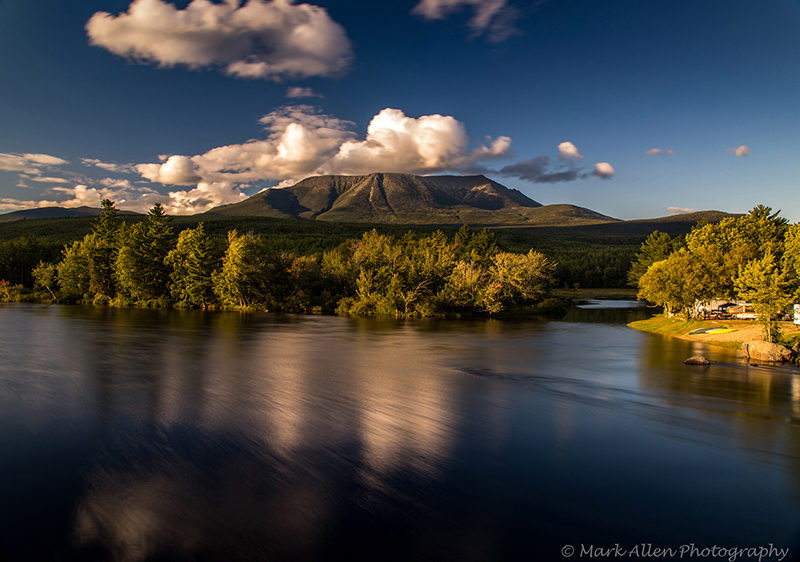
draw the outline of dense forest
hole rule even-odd
[[[554,283],[556,287],[612,288],[625,287],[628,282],[627,276],[631,261],[643,240],[654,227],[642,224],[640,229],[625,234],[594,231],[594,228],[508,228],[496,227],[491,230],[500,249],[510,252],[525,253],[532,249],[544,254],[555,264]],[[228,231],[250,232],[260,237],[265,245],[275,251],[297,256],[320,255],[373,230],[399,239],[410,231],[419,236],[428,236],[439,230],[452,239],[460,227],[451,225],[435,226],[340,223],[260,217],[224,217],[210,216],[177,216],[172,218],[171,225],[175,231],[197,227],[202,220],[206,233],[218,244],[224,246]],[[30,290],[33,286],[32,269],[41,261],[52,263],[59,262],[63,247],[81,239],[92,229],[93,217],[52,219],[31,219],[0,223],[0,278],[12,285],[20,285]],[[120,215],[119,219],[128,229],[147,218],[140,215]]]
[[[60,248],[44,237],[18,238],[4,242],[0,252],[4,276],[0,284],[0,299],[9,301],[27,299],[47,302],[86,303],[120,306],[208,308],[313,312],[335,312],[354,316],[420,317],[459,313],[498,313],[511,307],[541,303],[554,281],[555,263],[539,251],[513,252],[501,250],[494,233],[487,230],[475,231],[464,225],[450,236],[438,230],[423,234],[411,232],[398,236],[371,230],[356,238],[345,239],[332,248],[305,253],[285,251],[273,239],[250,232],[228,231],[224,238],[210,234],[203,223],[176,232],[173,221],[157,203],[144,219],[128,223],[121,219],[111,201],[103,201],[103,213],[92,221],[90,233]]]
[[[663,306],[668,313],[683,313],[687,318],[698,316],[699,304],[716,299],[737,299],[752,303],[764,326],[766,341],[775,341],[778,336],[776,317],[785,311],[790,303],[800,298],[800,224],[789,225],[787,220],[767,206],[759,205],[744,216],[727,218],[717,223],[698,225],[685,237],[673,238],[656,230],[647,238],[635,258],[629,275],[630,281],[638,287],[638,297]]]

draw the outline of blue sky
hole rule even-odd
[[[423,0],[371,2],[340,0],[314,2],[117,0],[0,0],[0,212],[47,205],[96,205],[107,196],[124,208],[143,210],[159,200],[173,213],[197,212],[314,174],[395,171],[418,173],[482,173],[541,202],[578,204],[618,218],[656,217],[694,208],[744,212],[760,202],[780,210],[793,221],[800,220],[800,3],[795,0],[612,1],[580,0]]]

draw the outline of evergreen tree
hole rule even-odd
[[[116,294],[116,286],[114,278],[114,266],[118,251],[118,234],[120,226],[120,220],[113,202],[105,198],[102,202],[103,211],[93,223],[92,228],[92,233],[85,238],[83,242],[88,259],[89,277],[89,292],[94,302],[109,302]]]
[[[170,268],[164,263],[169,251],[172,238],[171,218],[167,216],[160,203],[156,203],[149,212],[145,221],[136,224],[126,232],[120,234],[120,247],[115,263],[115,274],[121,292],[141,303],[161,298],[167,293]]]
[[[678,249],[680,242],[679,240],[674,240],[667,234],[657,230],[652,232],[642,244],[631,265],[628,275],[629,284],[633,286],[638,286],[638,282],[641,277],[653,263],[666,259],[672,252]]]
[[[206,233],[202,222],[196,228],[184,230],[180,233],[176,247],[167,254],[165,264],[171,269],[170,278],[170,291],[172,296],[181,306],[207,308],[213,305],[216,301],[212,276],[220,261],[212,241]]]

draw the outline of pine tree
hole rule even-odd
[[[176,247],[168,253],[164,263],[171,269],[170,278],[170,291],[173,297],[181,306],[207,308],[215,303],[214,286],[212,276],[220,261],[216,253],[212,240],[207,235],[202,222],[196,228],[183,230],[180,234]]]
[[[668,234],[656,230],[652,232],[642,244],[631,265],[631,268],[628,273],[628,280],[630,285],[638,287],[639,280],[653,263],[666,259],[672,252],[678,249],[678,242],[673,240]]]
[[[172,238],[171,218],[167,216],[161,204],[157,202],[149,212],[145,221],[138,223],[120,236],[120,248],[115,263],[115,272],[120,291],[140,303],[161,298],[167,293],[170,269],[164,261],[169,251]]]
[[[95,302],[109,302],[116,294],[116,286],[114,276],[114,266],[118,251],[118,233],[120,226],[120,220],[113,202],[105,198],[102,202],[103,211],[93,223],[91,232],[83,241],[88,258],[89,278],[89,293]]]

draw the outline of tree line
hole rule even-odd
[[[307,255],[295,255],[273,248],[259,235],[231,230],[224,241],[207,233],[202,223],[175,233],[171,219],[157,203],[142,221],[129,225],[120,219],[113,202],[105,200],[102,211],[83,238],[63,247],[58,255],[39,262],[29,270],[33,291],[26,291],[20,274],[20,283],[0,281],[0,300],[30,299],[51,302],[122,306],[291,311],[296,312],[334,312],[345,315],[389,317],[423,317],[459,313],[495,314],[510,308],[542,302],[550,289],[556,264],[539,252],[518,253],[501,251],[494,234],[487,230],[475,232],[465,225],[450,238],[439,230],[421,237],[410,233],[397,237],[372,230],[357,239],[348,240],[331,250]]]
[[[775,341],[778,335],[776,317],[787,309],[789,304],[800,298],[800,224],[789,225],[787,220],[769,207],[759,205],[743,216],[726,218],[717,223],[696,225],[686,237],[673,238],[656,230],[647,238],[636,255],[629,273],[629,281],[637,287],[639,298],[663,306],[667,313],[682,313],[688,318],[698,317],[700,303],[706,303],[714,299],[743,300],[751,304],[763,323],[766,341]]]

